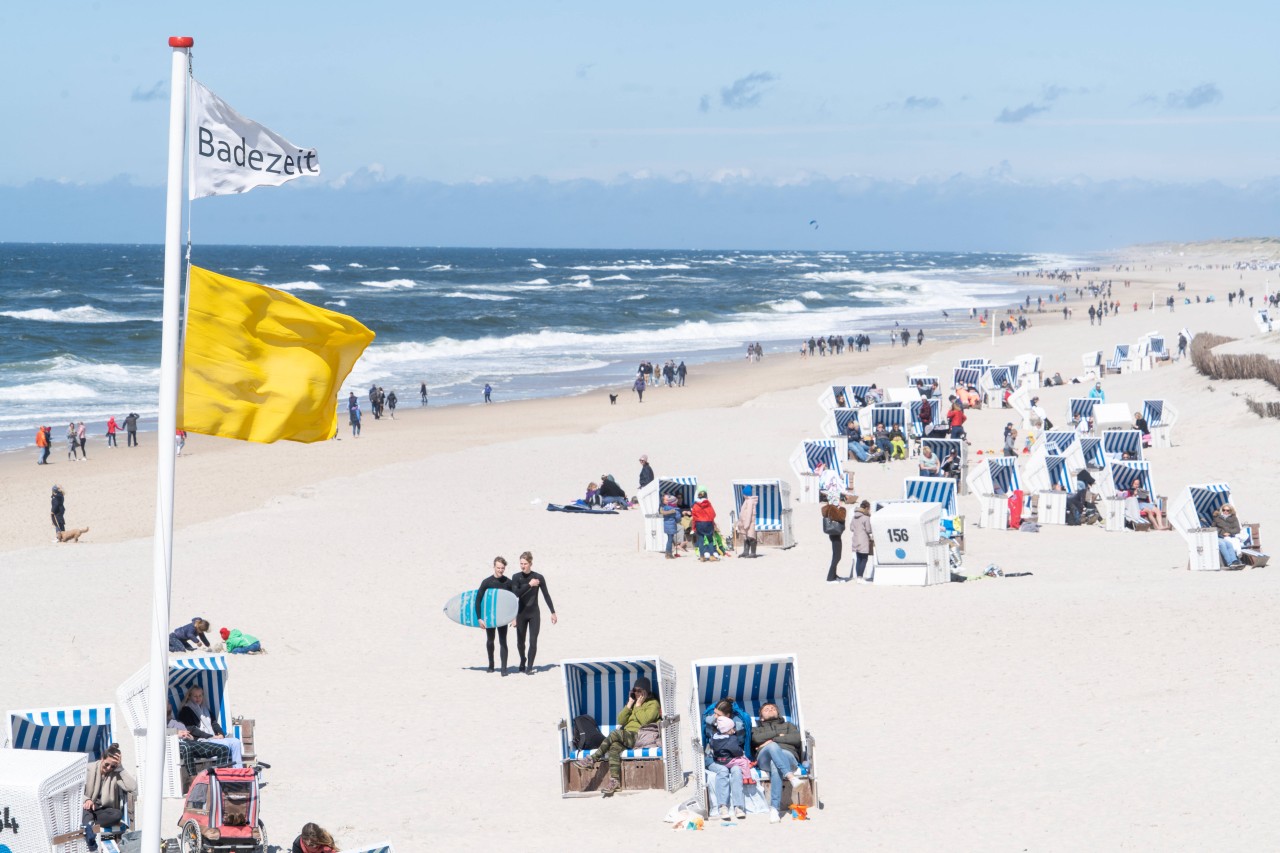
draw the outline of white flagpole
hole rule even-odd
[[[194,44],[192,37],[169,37],[169,45],[172,49],[162,326],[162,341],[157,448],[157,496],[153,559],[153,601],[147,729],[146,782],[142,792],[142,850],[146,853],[160,853],[162,837],[161,831],[167,718],[168,658],[174,493],[176,416],[179,361],[179,309],[181,278],[181,224],[188,66],[189,50]]]

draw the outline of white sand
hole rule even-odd
[[[546,513],[546,502],[572,500],[604,470],[634,491],[638,453],[648,452],[659,475],[698,475],[725,516],[733,477],[791,475],[786,461],[799,440],[819,436],[818,391],[829,378],[901,384],[901,365],[923,362],[946,376],[959,356],[1042,352],[1047,372],[1078,373],[1081,354],[1161,329],[1172,344],[1181,326],[1247,338],[1256,332],[1248,310],[1219,304],[1123,313],[1093,328],[1073,297],[1074,320],[1036,316],[1033,331],[996,342],[873,352],[804,362],[789,356],[695,370],[689,387],[607,405],[605,395],[423,412],[404,409],[396,422],[366,420],[364,437],[312,446],[247,446],[193,436],[179,465],[173,623],[198,615],[261,636],[271,654],[231,660],[231,709],[257,719],[259,754],[271,763],[262,812],[273,841],[286,847],[307,819],[331,828],[348,847],[388,838],[401,850],[560,849],[577,841],[668,849],[751,843],[815,849],[1270,849],[1280,843],[1273,778],[1277,760],[1277,571],[1190,574],[1178,535],[1045,527],[1037,535],[969,529],[967,570],[975,574],[990,561],[1034,576],[915,589],[823,584],[829,550],[813,506],[796,506],[797,548],[711,566],[639,552],[640,512],[600,519]],[[444,619],[443,601],[482,579],[495,553],[513,558],[530,548],[559,608],[560,625],[543,624],[539,661],[657,653],[677,666],[681,714],[688,714],[691,658],[795,652],[807,724],[817,740],[823,810],[809,823],[771,826],[759,815],[734,828],[674,834],[659,819],[686,791],[564,801],[559,796],[557,723],[566,713],[559,669],[504,679],[484,673],[483,636]],[[90,462],[36,468],[33,450],[1,459],[0,574],[4,586],[2,709],[102,702],[147,659],[155,436],[140,450],[90,448]],[[1227,479],[1244,520],[1262,522],[1264,543],[1280,541],[1274,424],[1250,415],[1230,385],[1212,386],[1186,363],[1104,380],[1109,402],[1164,396],[1181,410],[1173,449],[1149,451],[1157,492],[1172,497],[1189,482]],[[1121,303],[1143,302],[1177,280],[1222,297],[1229,285],[1258,295],[1268,274],[1185,270],[1206,260],[1191,249],[1153,259],[1158,271],[1111,272]],[[82,545],[51,545],[46,505],[51,481],[67,489],[69,526],[92,526]],[[856,466],[857,492],[869,498],[896,497],[914,465]],[[969,419],[975,448],[996,448],[1010,412],[985,409]],[[1055,422],[1079,385],[1040,394]],[[1249,256],[1239,244],[1228,244],[1220,260]],[[166,804],[166,829],[178,816],[177,802]],[[964,497],[961,510],[973,519],[977,500]]]

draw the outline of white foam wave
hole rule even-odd
[[[0,394],[6,400],[12,403],[31,402],[45,402],[75,400],[90,400],[98,396],[98,391],[86,385],[75,383],[52,381],[42,381],[0,388]]]
[[[579,281],[584,280],[591,281],[591,276],[583,274],[585,275],[579,275],[569,276],[569,281]]]
[[[634,301],[643,300],[647,298],[645,294],[636,294],[623,297],[624,301]]]
[[[549,285],[550,283],[547,279],[543,278],[536,278],[531,280],[522,282],[522,284],[529,285]]]
[[[339,299],[340,300],[326,301],[323,303],[326,305],[331,305],[341,307],[345,307],[347,304],[345,300]]]
[[[382,289],[411,288],[416,287],[416,282],[409,279],[394,279],[389,281],[361,281],[360,284],[364,286]]]
[[[453,266],[450,264],[437,264],[439,265],[434,265],[427,268],[427,271],[448,271],[453,269]]]
[[[484,301],[511,301],[517,297],[494,294],[478,293],[467,293],[456,291],[442,295],[446,298],[463,298]]]
[[[809,290],[801,293],[801,298],[813,300],[821,300],[825,299],[824,295],[816,291]]]
[[[691,276],[670,274],[666,275],[657,276],[655,280],[660,281],[670,281],[690,283],[714,282],[716,279],[708,277]]]
[[[45,322],[81,324],[97,324],[135,322],[142,321],[161,322],[160,318],[142,317],[133,317],[99,309],[88,305],[83,305],[57,310],[42,308],[19,311],[0,311],[0,315],[15,319]]]
[[[531,266],[536,269],[545,269],[546,265],[542,264],[535,258],[527,259]]]
[[[775,311],[785,313],[797,313],[809,310],[803,303],[797,300],[776,300],[766,303]]]
[[[388,266],[385,270],[392,271],[400,271],[400,267],[396,266]]]
[[[617,263],[610,265],[581,265],[570,267],[570,269],[581,271],[609,271],[613,272],[622,271],[669,270],[688,270],[693,268],[688,264],[679,263],[667,264],[637,263]]]
[[[616,275],[608,276],[597,279],[600,281],[631,281],[632,279],[628,276],[624,274],[618,274]]]
[[[295,281],[268,285],[275,289],[284,291],[305,290],[323,290],[324,288],[318,283],[311,281]]]
[[[260,265],[256,265],[248,269],[247,272],[257,274],[268,272],[268,268],[264,266]]]
[[[359,263],[351,262],[346,265],[350,268],[359,269],[364,268],[364,265]]]
[[[679,308],[669,308],[671,309],[666,309],[666,313],[674,315],[679,315],[681,312]]]
[[[330,267],[325,264],[309,264],[308,267],[313,270],[319,272],[325,272],[330,271]]]
[[[805,268],[820,269],[821,265],[812,263],[803,262],[799,263],[795,263],[793,266],[796,268]]]

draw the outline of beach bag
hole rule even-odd
[[[843,534],[844,530],[844,524],[830,517],[823,516],[822,521],[822,526],[823,532],[829,536],[839,536]]]
[[[636,733],[633,749],[650,749],[660,747],[661,735],[659,723],[651,723],[641,727]]]
[[[604,738],[594,718],[588,715],[580,715],[572,720],[572,745],[575,751],[587,751],[596,749],[603,743]]]

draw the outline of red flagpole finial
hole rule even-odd
[[[171,36],[168,41],[170,47],[175,48],[189,48],[194,45],[194,41],[193,37],[187,36]]]

